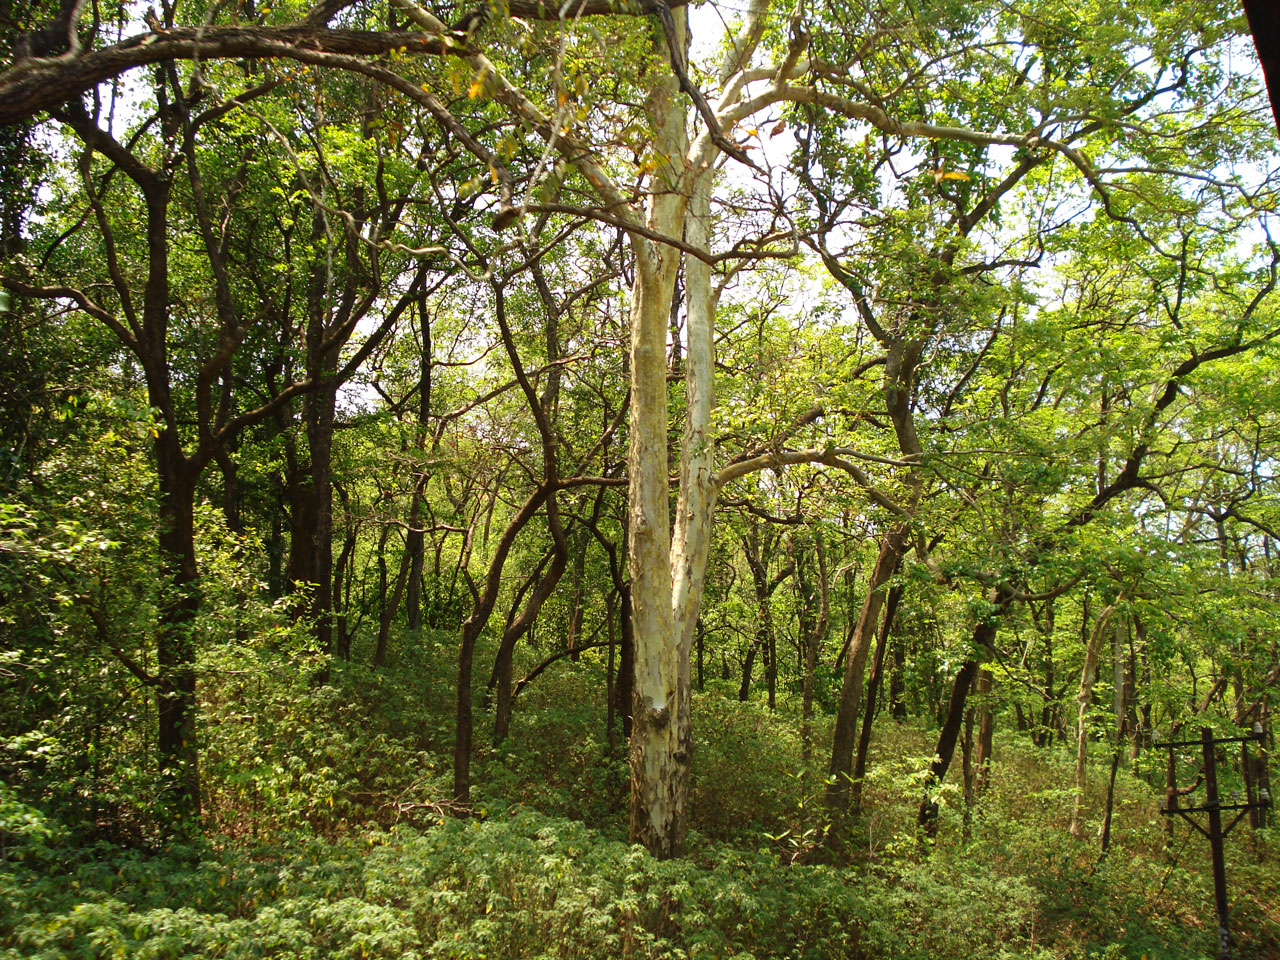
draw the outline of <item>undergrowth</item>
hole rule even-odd
[[[0,790],[0,958],[695,958],[909,960],[981,957],[1192,959],[1211,954],[1216,935],[1205,845],[1180,827],[1169,850],[1153,790],[1139,778],[1118,778],[1112,851],[1100,862],[1095,837],[1079,842],[1068,835],[1070,760],[1013,738],[999,739],[989,786],[967,814],[955,786],[943,787],[940,837],[926,848],[912,831],[933,732],[885,721],[877,729],[863,809],[839,858],[824,853],[821,767],[830,721],[817,722],[807,769],[795,712],[739,703],[714,692],[696,697],[694,825],[688,858],[662,863],[625,842],[627,772],[619,732],[610,753],[599,665],[564,660],[523,691],[508,740],[494,747],[478,717],[476,812],[463,820],[447,813],[451,636],[399,636],[394,667],[379,670],[343,664],[320,686],[304,663],[293,677],[265,676],[248,655],[206,689],[208,811],[204,833],[182,844],[125,846],[37,798]],[[1240,829],[1227,844],[1239,958],[1280,956],[1280,892],[1273,838]],[[1101,792],[1088,798],[1095,822],[1101,815]],[[1102,757],[1091,782],[1103,784]]]

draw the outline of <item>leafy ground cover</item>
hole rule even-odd
[[[822,827],[819,778],[804,770],[796,716],[707,692],[696,698],[696,829],[689,858],[664,863],[625,843],[625,763],[608,755],[599,665],[564,661],[524,692],[510,737],[499,750],[482,744],[484,791],[471,818],[447,815],[445,676],[447,635],[401,638],[400,667],[375,671],[351,666],[317,686],[301,667],[291,683],[276,670],[268,680],[242,664],[208,694],[209,812],[205,831],[182,843],[123,842],[105,825],[74,820],[65,805],[32,803],[7,786],[0,795],[0,958],[79,958],[593,958],[597,957],[790,958],[1200,958],[1213,950],[1212,891],[1203,844],[1180,826],[1168,851],[1155,793],[1141,777],[1120,776],[1112,853],[1099,864],[1096,837],[1077,842],[1068,832],[1070,758],[1009,737],[999,740],[990,785],[966,815],[956,787],[943,787],[943,827],[934,846],[922,847],[911,832],[930,731],[886,721],[878,727],[866,806],[841,857],[828,856],[815,842]],[[1231,889],[1241,957],[1273,958],[1280,949],[1280,890],[1273,837],[1240,830],[1228,844]]]

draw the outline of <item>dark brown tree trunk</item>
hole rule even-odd
[[[240,507],[240,491],[238,479],[238,467],[226,447],[220,447],[216,453],[215,458],[223,478],[223,511],[229,531],[237,535],[244,533]],[[243,618],[240,614],[247,607],[248,597],[243,589],[237,589],[236,599],[237,609],[235,636],[237,643],[246,644],[249,640],[249,633]],[[241,552],[238,546],[236,550],[237,556]]]
[[[788,565],[771,580],[768,575],[769,554],[776,540],[771,531],[762,532],[761,524],[754,522],[741,540],[747,562],[751,571],[758,616],[755,639],[748,652],[743,671],[743,678],[739,693],[739,701],[748,700],[755,656],[759,653],[764,659],[768,705],[771,710],[776,708],[776,640],[773,629],[771,599],[778,586],[791,574],[795,564]]]
[[[509,732],[512,710],[512,670],[514,651],[519,639],[532,629],[542,607],[556,587],[567,566],[567,543],[560,525],[558,512],[553,498],[548,501],[549,524],[553,529],[554,547],[550,567],[537,580],[522,611],[507,624],[501,640],[494,671],[496,682],[494,743],[501,743]]]
[[[617,714],[621,717],[623,741],[629,741],[632,730],[632,707],[635,663],[634,658],[634,631],[632,619],[630,583],[625,582],[621,594],[620,630],[615,698]]]
[[[742,677],[737,699],[741,702],[745,702],[749,699],[751,680],[755,658],[761,641],[758,636],[752,642],[749,647],[743,664]]]
[[[304,403],[310,456],[310,491],[313,501],[311,512],[312,526],[309,532],[312,567],[309,577],[313,590],[309,614],[313,619],[313,632],[319,649],[325,654],[333,654],[332,607],[333,566],[332,547],[332,452],[337,384],[330,382],[315,390]]]
[[[379,625],[373,663],[376,668],[386,666],[390,631],[396,612],[399,608],[411,566],[411,559],[407,551],[403,551],[390,598],[386,596],[385,560],[381,560],[381,568],[384,572],[381,585]]]
[[[889,589],[888,583],[906,552],[909,529],[904,525],[897,528],[880,542],[878,557],[869,578],[866,595],[855,629],[845,669],[833,738],[826,802],[834,823],[841,820],[850,807],[852,799],[854,753],[857,743],[866,662],[879,621],[880,611]]]
[[[963,735],[961,743],[962,759],[963,800],[962,823],[962,842],[967,843],[971,837],[972,812],[976,797],[976,787],[973,757],[974,749],[974,707],[970,706],[965,710]]]
[[[934,837],[937,830],[938,806],[933,793],[944,779],[949,768],[962,727],[968,695],[981,664],[977,658],[965,662],[956,676],[938,739],[934,758],[926,776],[924,793],[918,813],[917,824],[926,836]],[[991,598],[996,607],[986,619],[975,625],[970,645],[971,650],[988,652],[993,649],[999,620],[1011,600],[1006,594],[993,593]]]
[[[610,592],[606,598],[606,626],[608,641],[608,651],[606,669],[606,732],[607,756],[611,759],[616,755],[617,745],[615,733],[616,711],[615,682],[616,639],[617,633],[615,626],[615,592]]]
[[[800,633],[800,668],[802,679],[802,701],[801,722],[802,764],[807,771],[810,767],[812,758],[812,729],[814,678],[819,650],[827,636],[830,614],[830,587],[824,540],[820,534],[814,534],[814,555],[817,562],[817,581],[816,588],[807,572],[806,553],[802,548],[795,551],[796,580],[801,600],[799,621]]]
[[[410,513],[410,528],[406,538],[406,549],[410,558],[410,563],[405,600],[408,628],[415,631],[421,629],[423,618],[423,600],[421,594],[425,563],[425,535],[422,529],[422,508],[427,477],[415,476]],[[424,297],[419,299],[417,313],[420,340],[417,448],[422,453],[426,448],[431,414],[433,378],[433,353],[429,311]]]
[[[553,494],[549,485],[543,485],[534,491],[507,525],[497,543],[481,590],[476,594],[472,611],[461,627],[455,691],[455,738],[453,762],[454,802],[464,809],[470,806],[471,759],[474,730],[474,718],[472,686],[475,645],[491,614],[500,590],[503,567],[519,533]]]
[[[161,776],[172,810],[180,817],[197,817],[202,807],[196,732],[196,658],[195,623],[201,600],[194,537],[194,478],[174,432],[168,428],[162,430],[155,443],[161,495],[159,545],[163,590],[159,606],[156,639],[160,684],[158,688],[158,757]]]
[[[871,672],[867,687],[866,701],[852,775],[853,780],[850,798],[851,808],[856,812],[861,812],[863,783],[865,776],[873,723],[876,711],[878,692],[882,684],[883,667],[895,617],[904,589],[900,583],[891,587],[886,600],[882,626],[873,659]]]
[[[352,514],[348,497],[344,489],[335,484],[335,489],[343,506],[344,521],[343,528],[343,544],[334,568],[335,643],[337,656],[344,661],[350,661],[351,629],[348,616],[349,572],[358,538],[358,526]]]
[[[971,660],[964,663],[954,681],[933,761],[930,766],[925,782],[925,794],[918,812],[918,825],[929,838],[935,836],[937,829],[938,805],[932,793],[946,776],[962,730],[968,694],[979,668],[979,661]]]
[[[578,658],[576,649],[580,639],[584,614],[584,574],[586,555],[586,541],[581,537],[576,537],[576,547],[574,554],[570,587],[571,595],[569,617],[566,636],[566,649],[574,652],[570,655],[575,662]]]
[[[704,690],[704,661],[705,625],[700,616],[695,625],[696,682],[697,688],[700,692]]]

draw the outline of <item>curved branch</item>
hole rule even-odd
[[[206,60],[251,57],[323,63],[323,55],[366,57],[386,54],[393,50],[429,56],[460,56],[467,52],[452,35],[404,31],[360,31],[320,29],[296,26],[262,27],[244,25],[184,27],[134,36],[114,45],[85,53],[70,60],[45,63],[24,61],[0,74],[0,126],[23,122],[41,111],[51,109],[107,80],[113,79],[136,67],[173,60]],[[352,69],[353,63],[337,65]]]

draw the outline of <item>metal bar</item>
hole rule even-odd
[[[1215,808],[1221,811],[1229,811],[1238,810],[1245,811],[1268,805],[1261,803],[1254,803],[1252,804],[1220,804]],[[1211,808],[1207,805],[1202,806],[1188,807],[1179,807],[1178,809],[1188,812],[1206,812]]]

